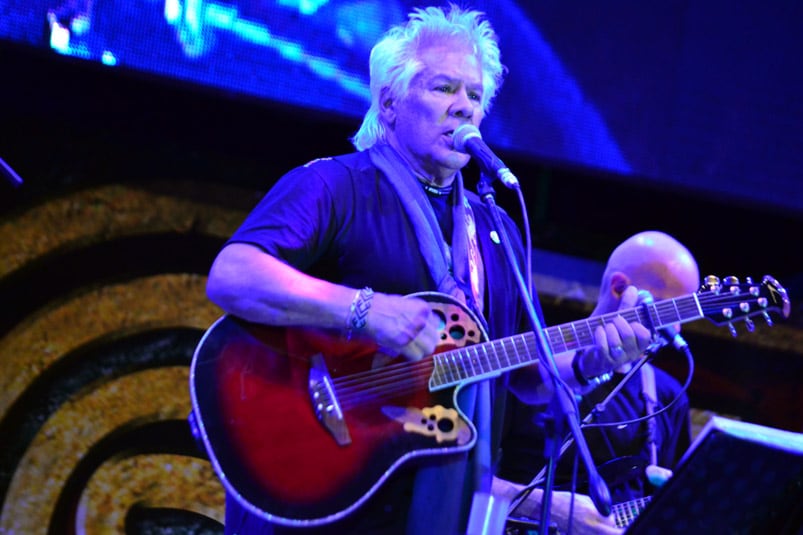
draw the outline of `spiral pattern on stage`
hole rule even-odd
[[[189,367],[195,347],[204,331],[222,312],[205,298],[206,274],[216,253],[246,212],[223,207],[203,185],[150,184],[146,186],[104,185],[50,194],[16,207],[1,220],[0,323],[0,533],[222,533],[224,492],[202,450],[194,442],[186,419],[190,411]]]

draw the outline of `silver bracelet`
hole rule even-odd
[[[374,293],[369,286],[357,291],[351,304],[346,324],[346,340],[351,340],[355,331],[359,331],[365,327],[368,313]]]

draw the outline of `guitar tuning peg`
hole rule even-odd
[[[734,286],[739,285],[739,281],[738,277],[732,276],[726,276],[723,281],[724,285],[729,286]]]
[[[749,276],[745,278],[745,283],[749,285],[751,285],[753,284],[753,280],[751,276],[750,278]]]
[[[769,315],[767,311],[761,312],[763,317],[768,326],[772,327],[774,324],[772,319]]]
[[[752,319],[751,318],[747,318],[746,317],[745,322],[748,332],[753,332],[755,329],[755,325]]]
[[[738,335],[737,331],[733,324],[729,322],[728,325],[729,330],[732,336],[735,337]]]
[[[704,278],[703,287],[717,294],[721,287],[719,278],[713,275],[709,275]]]

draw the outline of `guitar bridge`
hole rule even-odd
[[[335,394],[331,378],[321,353],[311,356],[310,362],[309,383],[309,391],[313,408],[318,419],[334,438],[338,445],[343,446],[350,444],[351,440],[344,418],[343,413]]]

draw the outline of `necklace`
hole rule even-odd
[[[418,179],[423,188],[427,193],[437,196],[446,196],[450,195],[453,189],[453,184],[448,186],[441,187],[433,184],[419,177]]]

